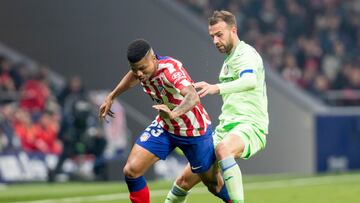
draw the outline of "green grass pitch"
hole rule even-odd
[[[360,202],[360,172],[337,175],[333,174],[314,176],[282,176],[278,175],[266,176],[245,176],[244,181],[246,203],[302,203],[306,202],[317,203],[355,203]],[[84,183],[30,184],[0,185],[0,203],[84,203],[121,203],[130,202],[127,198],[128,194],[126,185],[123,183],[112,183]],[[148,182],[152,198],[151,203],[162,203],[172,183],[164,181]],[[222,202],[207,191],[201,183],[192,191],[187,203],[211,203]]]

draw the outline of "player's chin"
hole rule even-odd
[[[222,47],[217,47],[218,51],[221,53],[225,53],[226,51],[226,49]]]

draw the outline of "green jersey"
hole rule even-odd
[[[225,93],[221,93],[223,101],[222,112],[219,118],[220,124],[224,126],[231,125],[234,123],[244,123],[254,125],[260,129],[266,134],[268,133],[268,125],[269,121],[268,117],[266,88],[265,77],[263,62],[261,57],[254,48],[242,41],[238,41],[236,47],[226,58],[223,64],[219,77],[220,83],[226,83],[238,79],[245,74],[250,74],[248,73],[256,74],[256,88],[245,91],[227,94]]]

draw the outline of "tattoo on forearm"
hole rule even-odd
[[[179,116],[184,114],[192,109],[196,104],[196,97],[197,95],[192,94],[194,93],[188,92],[190,93],[186,94],[183,100],[180,104],[180,105],[175,108],[174,108],[173,112],[174,112]]]

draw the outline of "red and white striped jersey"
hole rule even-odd
[[[148,80],[144,82],[141,82],[143,89],[153,100],[159,104],[164,104],[168,106],[171,111],[182,102],[184,98],[180,93],[181,89],[187,86],[194,85],[192,80],[184,68],[181,62],[170,57],[165,57],[157,56],[158,62],[158,68],[155,74]],[[208,114],[203,106],[199,103],[190,111],[174,119],[162,119],[159,115],[155,118],[165,130],[173,134],[181,136],[199,136],[204,135],[208,127],[211,122]]]

